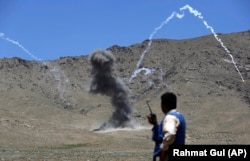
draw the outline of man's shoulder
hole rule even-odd
[[[173,110],[171,111],[166,115],[171,115],[177,117],[179,119],[185,119],[184,115],[178,111],[177,110]]]

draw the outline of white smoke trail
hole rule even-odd
[[[220,38],[218,38],[218,35],[217,35],[212,27],[208,25],[208,24],[204,19],[200,12],[199,12],[191,7],[192,6],[186,5],[183,7],[179,9],[182,11],[188,9],[190,13],[194,14],[197,17],[202,20],[203,24],[207,27],[206,28],[210,29],[210,30],[214,36],[215,38],[220,44],[223,48],[228,54],[229,55],[234,66],[236,70],[240,76],[243,82],[244,82],[244,79],[236,64],[234,60],[234,57],[233,56],[224,44]]]
[[[154,30],[150,35],[148,39],[149,39],[149,40],[148,44],[146,48],[142,53],[138,62],[137,62],[135,71],[134,71],[129,80],[130,83],[138,74],[139,72],[140,74],[141,70],[139,70],[140,65],[145,55],[149,50],[151,46],[152,42],[152,39],[153,37],[158,31],[159,30],[165,25],[175,16],[180,17],[178,18],[182,18],[184,15],[179,14],[175,12],[171,12],[173,13],[164,21],[157,27]]]
[[[59,92],[60,99],[64,100],[64,96],[65,90],[62,89],[62,78],[66,79],[66,82],[68,82],[68,79],[63,71],[57,66],[53,66],[52,64],[37,57],[33,54],[17,41],[13,40],[8,37],[5,37],[5,34],[0,32],[0,37],[4,40],[9,42],[19,47],[20,48],[32,58],[37,61],[40,62],[42,62],[43,65],[47,65],[51,70],[50,71],[53,75],[55,80],[59,83],[57,83],[57,88]]]
[[[177,18],[182,18],[184,15],[179,14],[175,12],[173,12],[167,19],[160,24],[160,26],[156,27],[152,33],[150,34],[149,39],[148,45],[146,49],[147,50],[144,50],[140,58],[140,59],[137,64],[136,67],[138,69],[141,63],[141,62],[143,59],[145,55],[148,51],[150,48],[152,43],[152,39],[153,37],[158,31],[159,30],[166,24],[175,16],[179,17]]]
[[[13,44],[18,46],[20,48],[31,57],[35,60],[38,61],[42,61],[45,65],[46,63],[46,62],[32,54],[31,52],[24,47],[17,41],[11,39],[7,37],[6,38],[4,33],[0,33],[0,37],[4,40],[5,40]]]
[[[156,70],[152,69],[151,69],[143,67],[144,68],[141,68],[136,71],[136,75],[143,71],[145,71],[145,75],[153,74],[152,73]]]
[[[137,62],[135,71],[134,71],[129,80],[130,83],[137,75],[140,71],[139,70],[140,65],[145,55],[149,50],[151,46],[153,37],[158,31],[159,30],[165,25],[172,19],[175,17],[182,19],[184,16],[184,12],[181,14],[174,11],[175,12],[171,12],[173,13],[157,27],[154,30],[150,35],[148,44],[146,48],[142,53],[138,62]],[[244,81],[243,77],[236,64],[232,55],[230,52],[223,43],[218,37],[218,35],[217,35],[212,27],[208,25],[208,23],[204,20],[202,15],[201,14],[201,13],[196,10],[194,10],[191,6],[187,5],[186,5],[178,9],[181,11],[186,10],[188,9],[190,13],[194,15],[203,21],[203,22],[206,27],[206,28],[210,29],[213,34],[215,38],[221,45],[226,52],[227,52],[231,59],[232,63],[233,63],[235,68],[239,74],[243,82],[245,82]]]
[[[65,83],[63,82],[68,83],[69,81],[69,80],[65,74],[61,69],[60,67],[56,66],[51,66],[52,70],[51,68],[50,72],[53,73],[54,78],[57,82],[57,89],[59,92],[59,96],[61,100],[64,100],[65,93],[65,89],[63,85]],[[62,81],[63,79],[64,81]]]
[[[181,18],[185,15],[184,14],[180,14],[175,12],[171,12],[173,13],[157,27],[154,30],[150,35],[148,39],[149,39],[149,40],[148,44],[146,48],[142,53],[139,60],[136,65],[136,68],[134,72],[131,76],[129,80],[130,83],[137,75],[137,74],[141,72],[141,70],[139,70],[140,65],[146,53],[148,52],[150,48],[152,43],[152,39],[153,37],[158,31],[159,30],[171,20],[175,16],[179,18]]]

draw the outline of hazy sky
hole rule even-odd
[[[8,41],[5,39],[13,40],[27,50],[36,57],[42,60],[48,60],[55,59],[66,56],[74,56],[87,55],[98,48],[107,48],[113,45],[126,46],[141,42],[149,38],[150,34],[174,11],[184,13],[179,9],[187,4],[194,9],[200,12],[209,25],[212,26],[216,33],[228,33],[245,31],[250,29],[250,0],[122,0],[40,0],[0,0],[0,58],[20,57],[21,58],[33,60],[33,58],[19,46]],[[181,19],[173,18],[154,35],[153,38],[180,39],[192,38],[201,36],[211,34],[210,30],[205,27],[201,20],[185,10],[184,12],[185,16]]]

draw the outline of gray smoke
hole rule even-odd
[[[115,110],[114,112],[108,121],[102,124],[99,128],[94,130],[104,130],[108,128],[115,128],[131,126],[130,124],[131,118],[130,116],[132,112],[132,109],[129,102],[128,97],[128,90],[127,88],[122,81],[113,74],[115,61],[115,57],[114,56],[110,51],[106,50],[99,49],[90,54],[89,59],[90,62],[92,66],[92,72],[91,70],[92,79],[90,88],[90,92],[95,94],[99,93],[110,97],[111,98],[111,102]]]

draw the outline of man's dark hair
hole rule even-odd
[[[161,96],[161,104],[168,108],[169,110],[174,109],[176,109],[177,102],[177,98],[175,94],[170,92],[168,92],[164,94]]]

